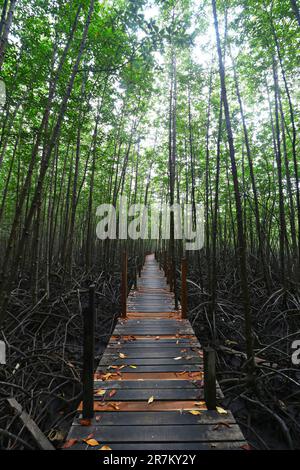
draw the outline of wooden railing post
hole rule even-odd
[[[124,319],[125,318],[127,313],[127,292],[128,288],[127,283],[127,268],[128,270],[127,263],[127,252],[125,251],[123,252],[122,261],[122,269],[121,290],[121,315]]]
[[[186,318],[187,316],[187,262],[186,258],[182,258],[181,269],[181,310],[182,318]]]
[[[208,410],[216,410],[216,361],[215,350],[210,347],[203,348],[204,356],[204,397],[206,404]]]
[[[95,318],[95,285],[91,285],[89,288],[89,303],[88,307],[85,311],[83,321],[84,327],[83,350],[83,370],[82,374],[83,388],[83,409],[82,414],[84,419],[91,419],[94,414],[94,340]]]
[[[170,260],[168,256],[166,256],[166,266],[165,271],[167,283],[170,287],[170,291],[171,289],[171,273]]]
[[[134,289],[137,289],[137,259],[135,256],[134,263]]]
[[[173,265],[172,260],[168,255],[168,283],[170,287],[170,291],[173,292],[174,292],[173,274]]]

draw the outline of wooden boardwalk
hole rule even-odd
[[[69,433],[68,438],[78,440],[69,450],[83,449],[90,450],[108,446],[113,450],[170,450],[239,449],[246,444],[243,436],[230,411],[208,411],[205,406],[203,387],[203,354],[199,343],[188,320],[181,318],[180,312],[174,311],[174,299],[168,288],[165,277],[153,255],[148,255],[136,290],[131,291],[128,297],[127,318],[119,320],[95,374],[94,387],[94,417],[88,426],[82,424],[80,413],[81,405]],[[99,442],[99,446],[92,446],[82,440],[89,437]],[[217,393],[222,398],[221,391],[218,386]]]

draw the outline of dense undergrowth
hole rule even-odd
[[[299,337],[300,296],[293,288],[284,292],[274,280],[272,287],[272,293],[267,295],[264,285],[253,266],[249,266],[249,280],[251,299],[255,359],[256,365],[254,386],[247,382],[243,310],[240,299],[240,288],[237,274],[233,266],[231,271],[227,265],[226,274],[220,260],[218,270],[216,320],[217,339],[216,344],[217,355],[218,379],[225,397],[224,405],[230,409],[241,426],[245,436],[254,449],[300,449],[299,435],[300,427],[300,373],[299,366],[293,365],[291,359],[293,351],[291,347],[294,340]],[[199,270],[190,268],[189,297],[190,319],[199,339],[203,345],[211,343],[211,332],[208,321],[209,296],[206,290],[199,285]]]
[[[120,275],[117,271],[113,276],[103,271],[91,272],[87,274],[77,269],[68,288],[62,286],[59,268],[52,280],[51,290],[52,296],[48,301],[42,296],[38,303],[33,305],[28,283],[25,279],[20,280],[18,287],[12,293],[9,309],[9,315],[1,331],[1,338],[7,343],[7,366],[0,366],[0,449],[23,449],[37,448],[37,446],[12,410],[7,402],[7,398],[13,396],[30,415],[44,433],[56,446],[60,446],[71,423],[81,396],[82,341],[83,335],[83,325],[82,318],[88,302],[88,287],[92,280],[96,286],[96,329],[95,333],[96,361],[98,361],[119,313],[119,295]]]

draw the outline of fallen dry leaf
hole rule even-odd
[[[135,365],[129,365],[130,368],[135,369],[138,367]]]
[[[106,390],[102,389],[98,389],[100,390],[97,390],[95,394],[98,396],[104,396],[106,392]]]
[[[101,420],[101,416],[96,416],[95,418],[96,422],[99,422]]]
[[[107,380],[108,379],[114,375],[112,373],[108,373],[101,376],[101,377],[103,381]]]
[[[196,410],[189,410],[188,412],[191,414],[196,416],[197,415],[201,415],[201,412]]]
[[[127,357],[126,354],[122,353],[119,353],[119,357],[122,359],[126,358]]]
[[[114,396],[117,392],[117,390],[113,389],[115,390],[111,390],[109,393],[109,396],[110,398]]]
[[[76,439],[70,439],[66,441],[62,447],[62,448],[66,449],[71,447],[77,443],[79,441]]]
[[[100,445],[98,441],[92,438],[88,439],[83,439],[84,442],[90,446],[93,447]]]
[[[248,444],[246,444],[240,447],[240,448],[244,450],[248,450],[247,451],[254,449]]]
[[[228,414],[228,412],[222,408],[217,406],[216,409],[216,411],[220,414]]]
[[[161,338],[158,336],[156,336],[155,340],[159,340]]]
[[[103,445],[105,446],[102,446],[99,450],[103,451],[108,450],[113,450],[107,445]]]
[[[177,356],[179,357],[175,357],[174,360],[181,360],[182,358],[182,356]]]
[[[120,409],[119,406],[115,403],[109,403],[109,406],[115,409],[115,410],[119,410]]]
[[[154,396],[151,396],[148,400],[148,404],[149,404],[153,403],[154,399]]]

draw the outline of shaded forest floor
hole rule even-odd
[[[254,449],[300,449],[300,368],[292,363],[292,342],[299,338],[300,309],[299,294],[292,290],[287,292],[285,296],[280,286],[273,285],[272,294],[268,296],[265,291],[262,280],[258,277],[253,268],[250,278],[250,287],[255,356],[256,361],[255,384],[254,389],[247,383],[243,308],[240,301],[238,275],[233,267],[231,273],[228,268],[222,273],[223,263],[218,266],[217,308],[216,315],[218,369],[217,374],[220,385],[225,396],[224,405],[232,411],[246,438]],[[196,269],[191,273],[189,285],[190,320],[202,344],[207,344],[211,337],[208,322],[208,304],[209,296],[205,289],[200,289],[199,274]]]
[[[96,288],[96,297],[97,319],[95,336],[96,362],[100,359],[119,313],[120,275],[101,272],[85,274],[78,269],[73,275],[73,279],[68,288],[62,288],[62,273],[59,269],[52,278],[51,289],[52,295],[50,299],[41,301],[33,306],[28,280],[20,281],[18,288],[14,290],[9,308],[9,316],[1,332],[1,339],[6,340],[8,361],[6,366],[0,368],[0,448],[4,449],[36,448],[36,445],[21,424],[19,419],[13,414],[5,398],[12,396],[22,405],[54,445],[60,446],[70,426],[78,404],[81,398],[81,377],[83,329],[82,316],[88,301],[88,288],[93,278]]]
[[[100,271],[87,274],[78,270],[73,274],[73,279],[68,288],[62,288],[60,269],[52,278],[51,292],[53,296],[48,300],[43,299],[33,306],[28,280],[23,279],[13,293],[9,309],[10,314],[1,332],[1,337],[8,345],[8,364],[0,369],[0,449],[37,448],[35,444],[7,404],[6,398],[13,395],[56,446],[61,446],[72,420],[81,395],[82,315],[88,300],[87,289],[92,279],[96,281],[97,322],[96,331],[96,362],[100,359],[119,313],[120,274],[111,275]],[[291,365],[291,345],[300,319],[299,299],[294,292],[289,292],[284,300],[278,287],[269,299],[264,292],[261,280],[254,277],[251,284],[251,295],[257,364],[255,389],[248,386],[246,379],[244,349],[244,326],[236,271],[226,277],[219,268],[218,297],[216,323],[218,334],[218,379],[225,396],[224,405],[231,409],[253,449],[275,449],[300,448],[300,369]],[[199,287],[199,276],[196,269],[189,268],[189,318],[202,344],[209,343],[210,333],[207,318],[208,293]]]

